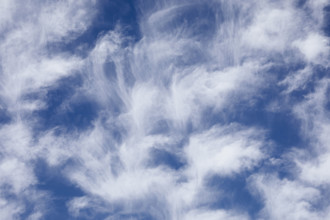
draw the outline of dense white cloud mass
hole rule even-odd
[[[329,183],[330,147],[330,118],[329,37],[325,33],[325,9],[330,4],[325,0],[289,1],[285,0],[247,1],[232,0],[192,1],[165,0],[153,1],[135,1],[122,5],[116,1],[110,1],[110,8],[120,6],[122,11],[128,10],[129,4],[134,5],[137,40],[128,33],[128,27],[114,15],[106,21],[99,15],[106,3],[102,1],[38,1],[0,0],[0,216],[4,219],[193,219],[330,219]],[[112,27],[102,31],[97,22],[113,22]]]

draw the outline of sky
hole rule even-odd
[[[330,4],[327,0],[71,0],[0,0],[0,219],[14,219],[35,220],[39,219],[169,220],[307,220],[330,219],[330,49]]]

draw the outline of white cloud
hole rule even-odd
[[[41,34],[43,39],[44,37],[46,42],[50,42],[64,40],[68,40],[65,38],[69,38],[69,40],[77,36],[86,30],[90,23],[93,17],[94,12],[93,7],[94,6],[93,1],[78,1],[69,0],[65,1],[59,1],[52,3],[48,4],[41,8],[40,14],[38,17],[38,21],[41,28]]]
[[[246,216],[247,215],[232,213],[234,214],[229,213],[226,211],[219,210],[215,211],[211,210],[203,210],[199,211],[192,211],[187,213],[182,219],[187,220],[185,219],[197,220],[201,220],[205,219],[214,220],[224,219],[233,220],[246,220],[250,218]]]
[[[315,92],[309,94],[302,102],[295,106],[294,111],[297,116],[302,120],[302,132],[306,138],[310,141],[310,149],[301,152],[304,155],[309,155],[310,150],[313,154],[308,157],[304,156],[296,158],[296,162],[299,168],[301,168],[300,178],[316,186],[330,183],[330,177],[327,171],[329,163],[330,146],[329,143],[330,122],[328,117],[329,113],[325,106],[327,104],[328,100],[329,79],[326,78],[321,80],[316,84],[317,88]]]
[[[0,202],[0,213],[3,218],[8,219],[17,219],[20,213],[21,213],[24,211],[24,207],[23,207],[19,204],[18,204],[14,201],[15,202],[11,202],[6,200],[1,199]]]
[[[286,8],[275,8],[271,7],[269,8],[265,7],[261,7],[260,11],[258,12],[254,21],[247,29],[243,36],[243,41],[249,46],[256,49],[264,50],[277,51],[281,52],[285,50],[297,27],[297,23],[299,18],[295,16],[294,11]]]
[[[13,12],[15,11],[15,1],[9,0],[4,0],[0,2],[0,30],[2,31],[7,27],[9,26],[12,21]]]
[[[284,219],[282,220],[291,219],[322,219],[320,213],[314,210],[313,206],[317,201],[320,197],[320,191],[313,187],[307,186],[297,181],[292,181],[285,179],[282,180],[275,176],[271,175],[256,175],[250,178],[251,183],[251,187],[259,193],[264,200],[264,207],[261,213],[260,219]]]
[[[293,43],[301,52],[306,58],[309,62],[320,63],[322,62],[323,59],[327,59],[328,58],[329,50],[329,41],[326,37],[319,34],[314,33],[310,33],[306,38],[307,39],[298,40]]]
[[[35,183],[35,178],[32,170],[27,167],[25,163],[17,161],[16,157],[12,159],[10,158],[6,158],[5,160],[1,161],[0,167],[1,175],[1,186],[3,186],[7,184],[10,185],[12,191],[16,194],[22,193],[23,189],[24,190],[31,185]]]
[[[203,213],[197,207],[202,201],[199,195],[204,194],[205,198],[204,202],[208,202],[210,195],[204,192],[203,180],[210,174],[231,175],[254,167],[264,157],[261,149],[264,145],[262,138],[262,132],[253,129],[247,130],[234,125],[227,128],[214,127],[208,132],[192,136],[189,144],[183,149],[185,153],[179,154],[188,158],[188,164],[182,170],[174,171],[161,166],[155,167],[148,167],[149,151],[151,147],[172,142],[171,138],[157,135],[149,135],[141,139],[137,136],[127,140],[120,146],[113,146],[114,150],[109,151],[105,142],[106,130],[100,130],[99,126],[87,136],[83,136],[74,144],[76,150],[72,151],[71,157],[78,161],[74,166],[67,167],[67,177],[93,197],[101,198],[107,204],[118,203],[124,204],[125,210],[129,208],[130,201],[147,201],[150,196],[157,195],[157,200],[165,201],[166,206],[155,212],[158,214],[168,208],[170,218],[177,219],[183,218],[191,212],[197,212],[202,216],[206,215],[215,216],[232,216],[227,212]],[[77,216],[82,209],[89,207],[88,197],[73,199],[69,204],[70,210]],[[168,150],[180,150],[175,148],[164,148]],[[210,162],[205,165],[206,161]],[[190,210],[188,214],[186,210]]]
[[[242,172],[254,170],[266,157],[276,161],[269,153],[265,130],[251,126],[220,123],[214,125],[205,121],[205,112],[227,119],[226,111],[236,113],[242,102],[252,103],[256,97],[264,96],[259,91],[269,85],[279,85],[287,88],[280,94],[289,100],[292,92],[306,87],[312,78],[314,64],[328,66],[328,39],[320,34],[320,12],[326,1],[308,1],[305,6],[312,10],[311,18],[295,7],[292,1],[248,1],[243,3],[239,1],[187,2],[167,1],[155,3],[155,7],[145,9],[143,4],[139,5],[142,13],[138,20],[142,38],[134,44],[122,34],[120,26],[100,36],[93,50],[83,58],[70,54],[51,51],[52,46],[73,40],[88,28],[96,12],[95,1],[34,2],[26,9],[16,1],[0,1],[0,31],[4,30],[0,45],[0,98],[13,120],[0,128],[1,159],[0,164],[0,186],[11,185],[11,191],[18,200],[0,199],[0,214],[8,219],[14,219],[25,210],[24,199],[29,198],[32,205],[45,196],[34,188],[38,181],[33,169],[35,159],[45,160],[53,169],[63,168],[60,172],[75,185],[85,192],[86,196],[74,198],[67,204],[70,213],[75,217],[79,217],[84,209],[90,208],[107,214],[112,204],[121,204],[123,213],[146,211],[160,219],[249,219],[248,214],[234,209],[223,209],[211,210],[206,206],[213,202],[214,196],[205,185],[205,179],[213,174],[229,178]],[[329,80],[321,79],[314,92],[306,96],[304,101],[292,108],[294,115],[302,121],[301,133],[310,141],[315,157],[306,159],[307,149],[300,150],[301,154],[292,156],[280,155],[280,161],[293,160],[301,171],[295,174],[293,180],[280,179],[272,175],[260,173],[254,174],[250,181],[251,188],[260,193],[265,205],[260,215],[260,219],[316,219],[327,215],[326,211],[312,211],[313,203],[322,197],[318,187],[329,183],[330,176],[326,173],[330,157],[328,112],[325,108]],[[57,134],[55,128],[40,132],[35,136],[31,123],[38,124],[38,119],[32,114],[35,110],[46,109],[43,93],[62,79],[78,72],[83,76],[83,86],[75,91],[78,95],[84,95],[97,103],[101,109],[98,116],[87,130]],[[301,52],[308,63],[304,69],[288,74],[279,82],[267,70],[274,65],[278,65],[274,53],[288,65],[302,60]],[[178,171],[166,165],[150,165],[151,151],[156,148],[175,156],[184,164]],[[36,206],[29,219],[43,218],[44,208]],[[42,97],[35,100],[24,99],[31,93],[39,93]],[[157,128],[162,121],[166,128]],[[113,130],[121,134],[116,139]],[[200,18],[191,18],[190,14],[196,15]],[[66,104],[70,107],[70,99]]]
[[[287,86],[286,90],[284,91],[287,95],[288,94],[296,90],[303,89],[307,88],[306,87],[306,84],[310,81],[312,76],[313,76],[313,72],[312,67],[308,65],[303,69],[292,73],[287,75],[285,79],[280,82],[279,85],[282,85]]]
[[[245,169],[250,169],[256,165],[264,156],[261,148],[265,147],[260,134],[261,132],[253,129],[249,130],[245,130],[236,125],[232,125],[224,128],[218,127],[212,128],[204,133],[192,136],[189,144],[185,150],[188,160],[190,166],[189,171],[192,175],[196,175],[197,179],[205,177],[210,172],[211,172],[226,176],[234,173],[238,173]]]
[[[257,89],[261,82],[260,78],[256,73],[261,67],[253,63],[246,63],[245,65],[225,69],[221,71],[208,71],[202,68],[197,68],[193,70],[188,69],[184,71],[190,71],[185,75],[181,76],[176,74],[171,87],[170,96],[166,107],[169,115],[174,122],[175,123],[186,123],[190,118],[198,126],[200,122],[202,110],[212,107],[216,112],[228,106],[227,101],[234,102],[232,98],[234,92],[239,94],[241,101],[253,95],[253,91]],[[251,83],[256,87],[248,87]]]
[[[78,34],[84,31],[87,27],[94,13],[88,13],[91,3],[76,3],[73,1],[60,1],[50,5],[44,4],[31,4],[29,8],[21,14],[15,14],[15,25],[11,24],[11,28],[4,32],[4,38],[0,44],[1,70],[1,97],[6,103],[9,110],[16,112],[27,110],[28,111],[34,110],[43,105],[37,102],[32,105],[26,103],[20,105],[20,99],[22,95],[32,92],[36,92],[43,88],[52,84],[62,77],[72,74],[76,70],[81,68],[81,61],[76,57],[70,57],[65,54],[61,54],[53,55],[47,51],[47,45],[53,41],[57,41],[70,35],[70,39],[73,33]],[[22,10],[21,5],[12,3],[16,7],[15,12]],[[29,17],[33,13],[37,15]],[[47,35],[46,39],[43,35]]]
[[[2,196],[0,212],[3,219],[20,219],[21,215],[25,213],[27,219],[39,219],[43,217],[48,199],[45,193],[35,190],[38,181],[34,171],[35,161],[43,155],[42,145],[38,145],[31,123],[37,123],[31,112],[46,107],[42,100],[26,100],[26,95],[36,92],[40,94],[47,87],[54,85],[58,79],[71,74],[81,68],[82,61],[76,57],[65,54],[52,54],[46,46],[55,41],[72,39],[86,29],[93,15],[91,11],[92,2],[78,3],[71,1],[60,1],[50,4],[46,2],[30,1],[26,4],[16,1],[0,1],[0,29],[2,33],[0,44],[0,72],[1,76],[0,85],[0,91],[1,107],[7,111],[11,122],[1,126],[0,131],[1,159],[0,159],[1,179],[0,183],[1,187],[0,192]]]

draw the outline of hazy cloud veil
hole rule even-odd
[[[330,219],[330,116],[330,76],[329,67],[330,5],[327,0],[154,0],[81,0],[45,0],[0,0],[0,219],[163,219],[186,220],[300,219]]]

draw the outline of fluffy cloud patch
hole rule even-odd
[[[329,217],[329,202],[322,192],[327,192],[330,178],[326,171],[329,164],[329,60],[329,38],[323,33],[325,1],[213,1],[124,1],[120,4],[116,1],[77,1],[66,0],[51,2],[30,1],[25,5],[18,1],[0,1],[0,115],[0,169],[0,214],[7,219],[79,218],[118,219],[320,219]],[[211,188],[209,179],[214,177],[225,178],[232,181],[233,196],[229,199],[224,191],[225,183],[220,181]],[[298,142],[280,141],[285,131],[297,134]],[[238,199],[253,205],[241,207]],[[108,7],[113,16],[104,12]],[[287,121],[297,121],[288,127]]]

